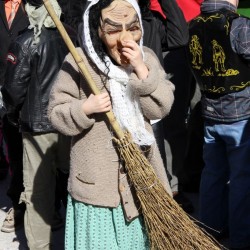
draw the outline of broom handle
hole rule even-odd
[[[91,90],[95,95],[100,94],[100,90],[97,87],[87,68],[84,63],[82,58],[81,57],[78,53],[74,45],[69,36],[62,23],[56,14],[53,7],[50,2],[49,0],[43,0],[45,6],[49,14],[56,25],[57,28],[68,48],[78,66],[79,69],[81,73],[86,80]],[[121,128],[116,119],[113,112],[109,111],[105,113],[112,127],[118,138],[118,139],[122,139],[124,137],[124,133]]]

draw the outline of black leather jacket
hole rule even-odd
[[[4,78],[6,70],[6,56],[10,45],[16,38],[19,34],[21,30],[22,31],[27,28],[29,24],[29,20],[25,13],[24,8],[20,5],[15,16],[12,24],[10,28],[8,26],[5,10],[5,2],[4,0],[0,0],[0,86],[4,85],[5,80]]]
[[[15,125],[19,125],[22,132],[33,132],[40,133],[55,132],[55,130],[52,126],[47,117],[47,108],[51,89],[55,78],[68,51],[68,50],[57,29],[51,29],[43,28],[40,36],[40,40],[36,45],[32,44],[34,36],[33,30],[26,30],[23,34],[19,36],[15,42],[11,44],[7,58],[8,62],[4,85],[2,89],[3,100],[7,111],[7,115],[10,122]],[[67,26],[67,30],[73,40],[76,38],[74,31]]]
[[[154,11],[142,11],[142,19],[144,31],[143,41],[143,45],[152,49],[155,53],[163,67],[163,56],[161,52],[182,47],[188,44],[189,35],[188,30],[188,26],[186,22],[183,14],[181,10],[178,6],[175,0],[158,0],[166,17],[165,19],[158,13]]]

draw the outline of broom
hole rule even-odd
[[[135,188],[137,196],[140,202],[144,219],[150,242],[150,247],[152,250],[156,249],[163,250],[195,250],[215,250],[224,249],[221,245],[190,219],[189,217],[167,192],[156,175],[153,168],[138,146],[132,140],[131,135],[127,132],[123,132],[118,123],[112,111],[108,111],[106,115],[117,137],[113,139],[116,144],[121,157],[124,161],[130,179]],[[79,70],[87,82],[94,95],[101,93],[96,86],[82,59],[79,55],[71,40],[55,12],[49,0],[43,0],[44,4],[48,12],[53,20],[73,57],[78,66]]]

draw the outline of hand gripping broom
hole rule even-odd
[[[152,167],[137,145],[133,142],[129,132],[123,132],[115,118],[114,114],[111,111],[106,113],[113,130],[118,138],[113,138],[117,145],[121,157],[124,161],[130,179],[135,188],[137,196],[140,202],[150,242],[151,249],[168,250],[218,250],[223,248],[219,243],[197,226],[167,192],[157,177]],[[99,94],[100,92],[83,62],[62,24],[56,14],[49,0],[44,0],[44,4],[46,8],[57,27],[68,48],[77,64],[80,72],[86,80],[93,94]]]

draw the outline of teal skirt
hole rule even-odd
[[[82,203],[75,200],[69,195],[68,200],[66,219],[65,240],[65,250],[149,250],[149,242],[142,217],[139,217],[128,223],[124,218],[123,210],[121,204],[116,208],[108,208],[98,207]]]

